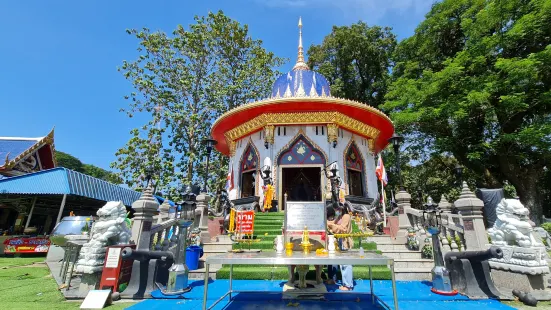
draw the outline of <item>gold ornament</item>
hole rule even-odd
[[[226,138],[230,141],[235,141],[254,132],[268,125],[283,125],[328,124],[328,137],[333,134],[332,138],[336,139],[338,135],[338,127],[344,128],[370,139],[376,139],[380,132],[378,129],[338,112],[298,112],[294,113],[268,113],[260,115],[230,130],[225,133]],[[330,125],[334,125],[334,129],[330,129]],[[330,130],[336,130],[333,132]]]
[[[274,134],[275,126],[273,125],[267,125],[264,127],[265,135],[265,141],[271,144],[274,144]]]
[[[337,141],[338,137],[338,128],[339,128],[337,124],[332,123],[327,125],[327,134],[328,142],[333,142]]]

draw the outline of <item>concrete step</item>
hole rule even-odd
[[[224,254],[228,253],[229,250],[231,250],[231,248],[228,250],[218,250],[214,251],[204,252],[202,257],[198,260],[202,260],[204,261],[207,257],[212,256]]]
[[[405,249],[401,250],[390,250],[382,251],[382,255],[385,256],[396,259],[421,259],[421,251],[412,251]]]
[[[235,242],[229,241],[230,242],[223,241],[225,242],[209,243],[204,243],[202,246],[204,252],[210,252],[224,250],[231,250],[234,243]]]
[[[193,270],[189,271],[189,279],[192,280],[203,280],[204,278],[205,273],[205,269],[203,266],[199,266],[200,268],[196,270]],[[214,265],[210,265],[209,268],[209,276],[212,280],[216,279],[216,275],[217,271],[221,269],[221,266]]]
[[[430,280],[433,278],[431,273],[432,267],[424,267],[422,268],[395,268],[395,272],[396,280],[407,281],[417,281]]]
[[[396,250],[407,250],[407,246],[404,244],[395,244],[377,243],[377,249],[383,251],[381,252]]]
[[[223,242],[231,242],[230,236],[228,235],[218,235],[214,237],[210,239],[212,239],[212,243]]]
[[[365,240],[369,242],[374,242],[378,244],[380,243],[383,244],[391,244],[392,240],[392,238],[388,235],[372,235],[374,236],[367,237],[363,240]]]
[[[407,259],[399,258],[394,260],[395,264],[395,268],[403,269],[422,268],[428,268],[432,269],[434,266],[434,261],[431,259]]]

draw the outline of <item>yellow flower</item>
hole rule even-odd
[[[90,221],[90,218],[86,218],[86,221]]]
[[[268,236],[268,233],[263,234],[266,236]]]

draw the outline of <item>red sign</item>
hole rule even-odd
[[[247,211],[237,211],[236,214],[236,226],[235,231],[236,233],[247,234],[253,234],[254,230],[254,210],[251,210]]]
[[[133,260],[122,260],[121,252],[125,247],[129,247],[135,249],[137,245],[118,245],[116,246],[111,246],[107,248],[102,275],[100,283],[100,289],[112,288],[113,292],[121,292],[129,283],[132,271]]]
[[[50,244],[50,240],[46,238],[36,237],[15,237],[13,238],[6,239],[3,243],[5,247],[4,252],[5,254],[22,253],[47,253],[49,249]]]

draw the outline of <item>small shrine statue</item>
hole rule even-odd
[[[493,227],[488,230],[488,233],[491,239],[493,245],[499,246],[514,245],[525,248],[529,248],[533,246],[544,246],[537,241],[533,235],[533,229],[528,220],[529,211],[522,204],[518,199],[504,199],[501,200],[496,209],[497,220],[495,222]]]
[[[417,238],[416,233],[414,228],[408,228],[407,244],[406,244],[409,250],[411,250],[415,251],[419,250],[419,242]]]
[[[82,247],[76,267],[76,271],[78,272],[91,274],[103,270],[103,266],[107,247],[113,245],[126,244],[130,241],[131,232],[126,222],[127,216],[127,212],[124,204],[120,201],[110,201],[97,211],[98,219],[94,224],[90,233],[90,240]]]
[[[311,248],[314,245],[310,242],[309,237],[309,232],[307,226],[305,226],[303,232],[302,236],[302,240],[301,244],[300,244],[303,249],[304,253],[307,254],[309,253]]]

